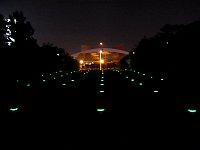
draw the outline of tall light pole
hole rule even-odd
[[[102,60],[101,56],[103,48],[99,51],[100,55],[100,61],[99,59],[100,66],[100,70],[102,70],[101,65],[102,61],[101,58]],[[102,44],[104,43],[100,42],[100,46],[104,45]]]

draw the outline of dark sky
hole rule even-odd
[[[6,16],[16,10],[23,11],[25,16],[31,23],[35,31],[35,37],[40,45],[45,42],[53,43],[54,45],[64,49],[71,54],[80,50],[81,44],[89,44],[96,48],[101,40],[105,45],[105,47],[112,47],[117,44],[122,43],[125,45],[126,50],[129,50],[137,45],[138,41],[145,36],[149,37],[157,33],[161,27],[167,23],[172,24],[187,24],[200,18],[200,0],[128,0],[57,0],[0,0],[0,13]]]

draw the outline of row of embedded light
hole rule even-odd
[[[138,75],[146,76],[145,75],[147,74],[143,73],[142,73],[138,71],[138,72],[135,70],[132,71]],[[197,110],[195,109],[189,109],[187,110],[189,113],[193,113],[192,114],[197,112]],[[153,76],[149,76],[151,77],[147,79],[154,79],[154,77]],[[156,93],[160,92],[157,90],[152,91],[155,93]],[[159,79],[162,81],[165,79],[163,77]],[[141,85],[142,85],[142,83],[138,83]],[[134,81],[132,78],[131,81]],[[128,76],[125,77],[128,78]]]
[[[66,77],[71,74],[71,75],[77,71],[65,72],[64,72],[60,70],[61,71],[57,71],[53,73],[42,73],[41,75],[41,79],[39,79],[43,82],[41,83],[46,83],[53,80],[55,81],[59,81],[58,80]],[[30,88],[32,84],[32,81],[30,80],[28,81],[20,80],[19,79],[17,80],[16,81],[18,88],[21,84],[24,88],[25,85],[25,87]],[[8,109],[12,112],[20,111],[19,110],[19,108],[17,107],[12,107]],[[68,85],[65,83],[60,84],[63,86],[64,86]],[[69,81],[73,82],[76,80],[72,79]]]
[[[102,94],[104,93],[104,72],[102,69],[100,79],[100,92],[99,90],[100,94]],[[97,109],[98,112],[102,112],[106,110],[103,108],[97,108]]]

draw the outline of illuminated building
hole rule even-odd
[[[118,69],[120,66],[120,59],[129,54],[129,52],[122,50],[110,48],[94,48],[96,49],[83,50],[85,51],[78,52],[74,54],[72,54],[72,58],[73,57],[80,62],[80,69],[99,69],[100,63],[101,62],[102,67],[102,69]],[[101,59],[101,61],[100,62],[100,57]],[[101,50],[101,54],[100,52]]]

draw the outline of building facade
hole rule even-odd
[[[125,56],[129,54],[129,52],[122,50],[110,48],[96,48],[94,49],[84,50],[80,52],[71,55],[75,58],[75,59],[79,61],[80,65],[80,69],[84,70],[89,69],[99,69],[100,67],[100,62],[101,64],[102,69],[119,69],[120,65],[120,60]]]

